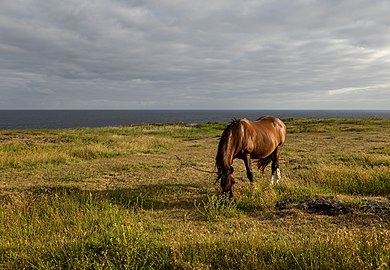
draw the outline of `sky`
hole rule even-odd
[[[0,109],[260,109],[390,109],[390,0],[322,0],[260,0],[256,1],[206,0],[189,1],[167,0],[46,0],[14,0],[0,2]]]

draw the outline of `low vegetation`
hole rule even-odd
[[[219,185],[215,183],[215,175],[204,171],[214,171],[214,160],[220,134],[227,123],[147,125],[119,127],[48,130],[0,130],[0,269],[390,269],[390,119],[284,119],[288,129],[287,141],[280,162],[283,177],[279,185],[269,186],[270,167],[264,174],[255,172],[255,185],[248,184],[243,163],[237,159],[234,163],[237,185],[237,200],[234,204],[219,193]]]

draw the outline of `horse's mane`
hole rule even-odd
[[[229,148],[225,145],[229,143],[229,136],[233,129],[235,129],[239,124],[240,126],[240,119],[233,119],[229,125],[227,126],[223,132],[219,142],[217,154],[216,159],[216,165],[215,163],[218,172],[217,179],[217,180],[221,179],[221,178],[226,171],[230,169],[228,165],[227,159]]]

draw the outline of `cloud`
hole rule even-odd
[[[349,93],[358,92],[364,91],[364,92],[376,90],[381,89],[385,89],[390,90],[390,84],[386,84],[382,85],[374,85],[363,87],[354,87],[342,88],[338,89],[328,90],[329,95],[340,95]]]
[[[60,1],[17,0],[1,2],[0,7],[0,89],[1,95],[0,108],[220,108],[266,109],[271,108],[339,108],[341,103],[333,98],[346,98],[351,108],[378,108],[377,104],[383,104],[381,109],[390,109],[382,100],[390,98],[389,88],[380,86],[390,85],[388,73],[390,66],[390,19],[387,13],[390,7],[388,1],[291,1],[196,1],[189,6],[187,1],[169,0],[128,1],[120,0],[100,0],[92,1],[80,0]],[[369,92],[364,102],[356,94],[363,94]]]

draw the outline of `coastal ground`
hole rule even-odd
[[[215,175],[204,171],[215,171],[214,162],[220,135],[227,123],[147,125],[119,127],[42,130],[0,130],[0,268],[9,269],[134,269],[138,268],[155,269],[389,269],[390,254],[390,119],[284,119],[288,130],[287,141],[281,155],[280,165],[283,177],[279,185],[269,186],[270,167],[262,174],[255,170],[255,185],[250,185],[246,178],[244,164],[237,159],[234,163],[237,185],[236,203],[227,202],[219,193],[219,185],[215,183]]]

